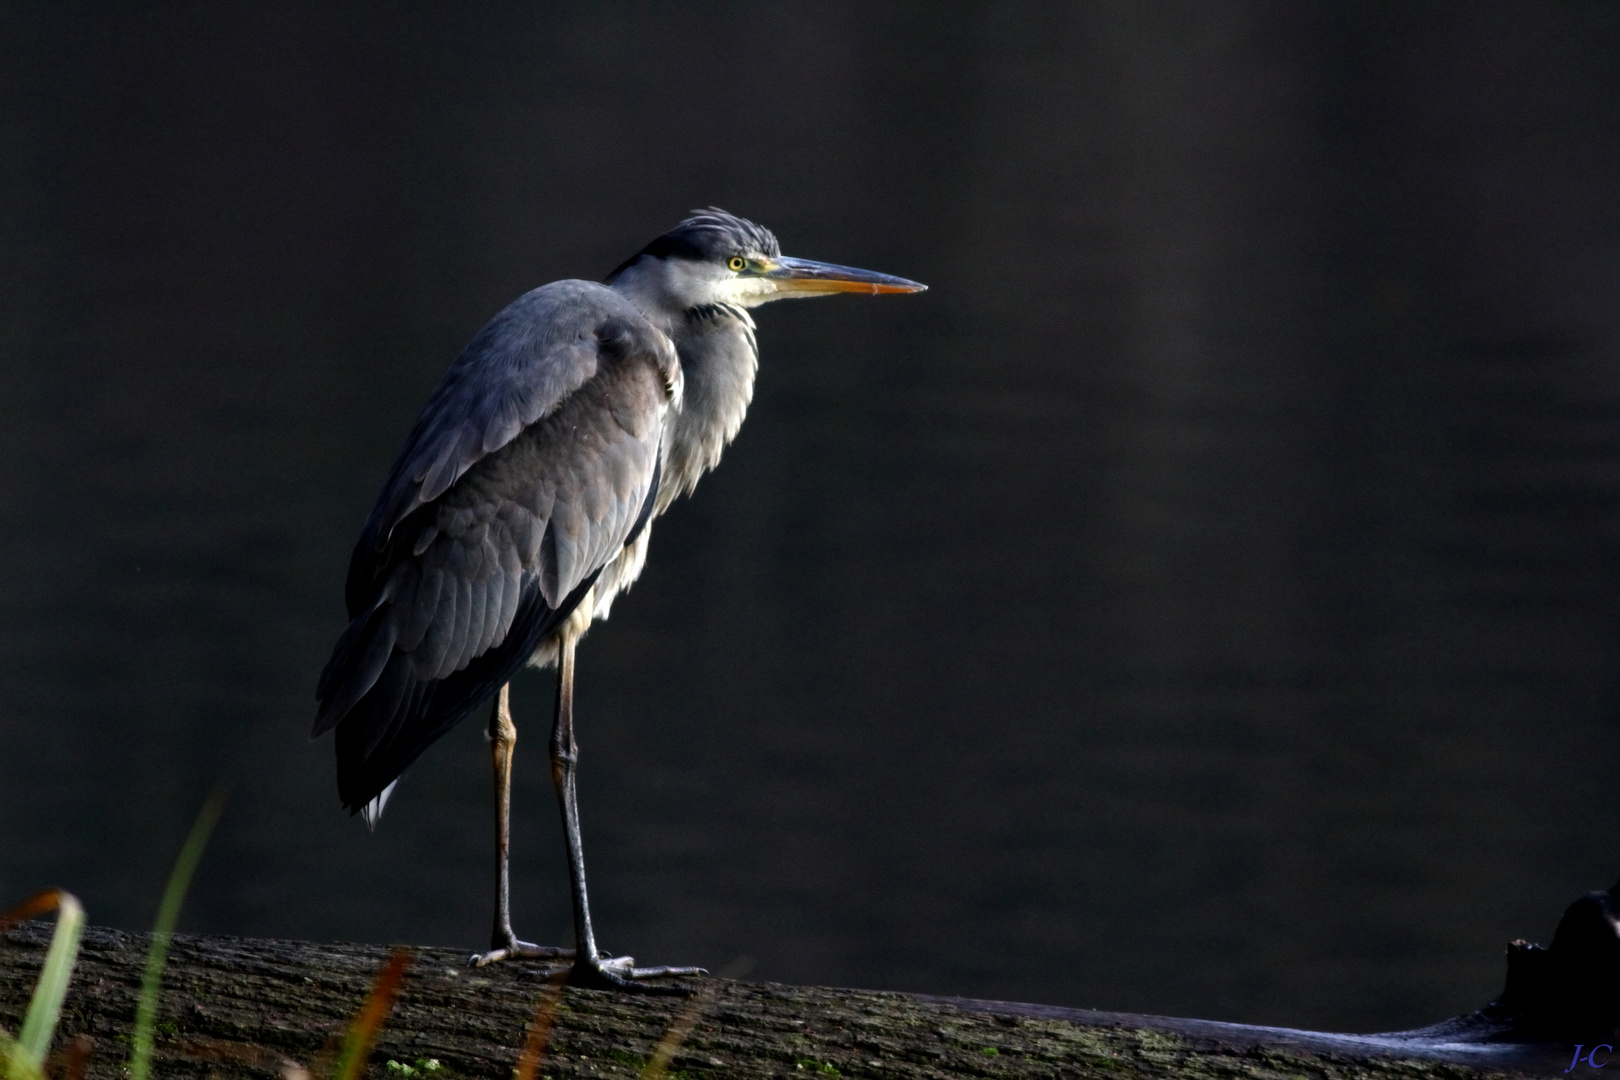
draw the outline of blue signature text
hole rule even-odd
[[[1601,1068],[1609,1063],[1609,1056],[1615,1048],[1610,1044],[1597,1044],[1587,1051],[1583,1062],[1593,1068]],[[1574,1053],[1570,1066],[1562,1071],[1567,1074],[1583,1063],[1582,1051],[1586,1049],[1585,1044],[1577,1044]],[[1605,1052],[1605,1061],[1600,1063],[1595,1060],[1595,1055],[1600,1051]]]

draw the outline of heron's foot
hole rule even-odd
[[[505,943],[485,953],[475,954],[469,959],[469,966],[480,967],[503,960],[522,958],[557,959],[572,959],[575,954],[574,949],[537,945],[516,940],[515,935]]]
[[[633,993],[668,996],[689,996],[693,992],[683,987],[650,984],[640,981],[659,978],[708,975],[707,969],[693,966],[673,966],[635,967],[633,957],[623,956],[582,962],[576,961],[571,970],[568,981],[570,985],[589,989],[616,990]]]

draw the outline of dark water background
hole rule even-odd
[[[764,364],[752,415],[721,469],[657,527],[649,573],[581,649],[582,806],[601,938],[648,961],[718,965],[748,953],[761,977],[1349,1029],[1413,1026],[1480,1004],[1499,988],[1505,941],[1548,937],[1563,903],[1620,875],[1620,3],[1103,4],[145,6],[4,4],[0,17],[0,904],[52,882],[77,890],[97,922],[142,928],[185,828],[219,774],[237,785],[184,917],[189,930],[482,946],[490,907],[488,764],[477,723],[463,725],[414,769],[375,836],[338,810],[327,741],[307,742],[314,679],[339,628],[346,552],[416,408],[472,331],[518,292],[561,276],[599,276],[696,205],[720,204],[771,226],[787,251],[925,280],[925,297],[774,305],[760,315]],[[520,679],[515,903],[521,932],[563,941],[568,898],[543,754],[551,678]]]

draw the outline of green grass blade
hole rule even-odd
[[[154,1028],[166,955],[183,900],[210,834],[222,813],[226,797],[226,788],[221,783],[208,797],[181,850],[162,896],[147,958],[131,1044],[129,1071],[130,1080],[149,1080]]]
[[[62,1005],[76,960],[85,919],[85,911],[74,896],[60,891],[57,895],[58,916],[55,929],[42,971],[17,1040],[18,1048],[37,1067],[42,1067],[59,1019]]]
[[[0,1031],[0,1080],[45,1080],[43,1071],[22,1049],[20,1045]]]

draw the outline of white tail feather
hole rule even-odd
[[[369,829],[374,831],[393,792],[400,779],[397,778],[391,782],[372,800],[362,808],[361,813]]]

